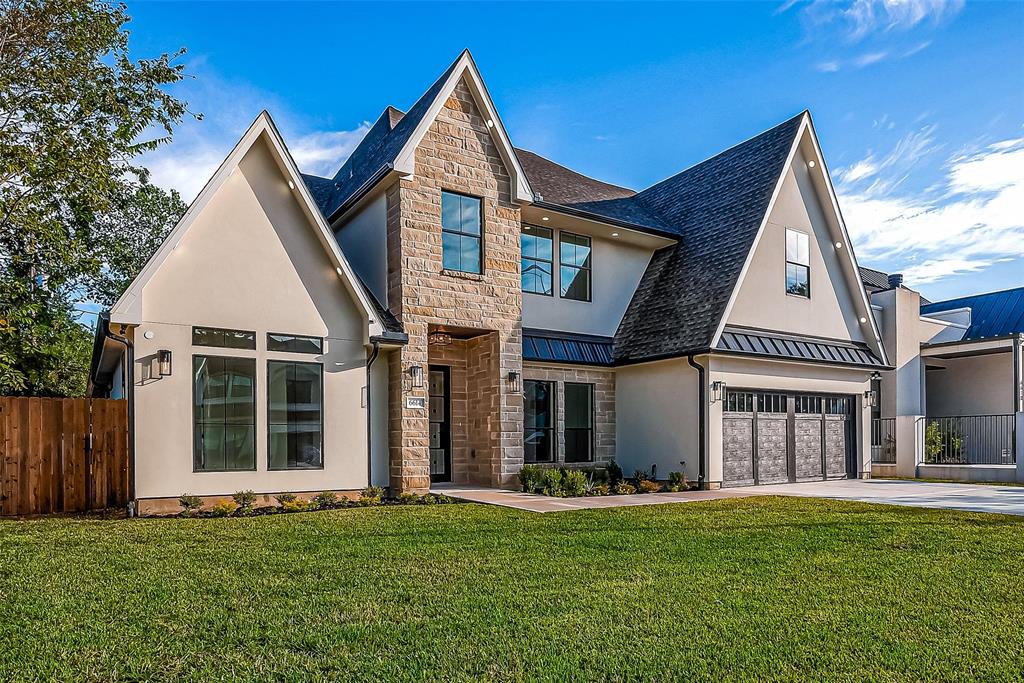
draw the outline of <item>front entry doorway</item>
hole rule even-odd
[[[451,482],[451,423],[450,368],[446,366],[430,365],[428,384],[429,406],[429,444],[430,476],[432,482]]]

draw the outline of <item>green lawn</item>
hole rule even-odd
[[[1024,519],[796,498],[746,498],[709,502],[542,515],[474,505],[373,508],[244,519],[162,520],[45,520],[0,522],[0,681],[13,680],[545,680],[1020,680],[1024,663]]]

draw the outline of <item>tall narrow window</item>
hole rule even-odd
[[[554,451],[553,429],[554,423],[554,384],[550,382],[527,380],[523,382],[524,392],[524,460],[529,463],[553,461]]]
[[[481,199],[448,192],[442,192],[442,233],[443,265],[444,269],[481,274],[482,251],[481,210]]]
[[[591,241],[589,237],[561,231],[559,237],[560,287],[560,293],[563,298],[585,301],[591,301]]]
[[[256,367],[254,359],[198,355],[193,357],[194,471],[255,470],[255,381]]]
[[[536,226],[524,225],[521,237],[522,263],[522,288],[524,292],[547,295],[551,296],[553,292],[553,233],[551,229]]]
[[[786,229],[786,290],[788,294],[809,298],[810,294],[809,269],[809,238],[807,234],[796,230]]]
[[[315,363],[268,361],[268,396],[269,470],[291,469],[318,469],[323,467],[322,442],[322,365]]]
[[[565,415],[565,462],[570,463],[592,462],[594,458],[594,385],[590,384],[565,382],[564,387]]]

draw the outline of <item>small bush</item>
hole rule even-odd
[[[631,495],[636,493],[636,487],[625,481],[621,481],[615,485],[613,489],[615,494],[620,495]]]
[[[281,503],[281,507],[284,512],[299,512],[308,510],[311,506],[309,502],[293,497],[292,499]]]
[[[211,512],[214,517],[226,517],[232,514],[238,507],[234,502],[225,500],[218,503],[211,507]]]
[[[337,494],[332,491],[324,491],[317,494],[313,499],[313,503],[317,509],[330,509],[335,507],[338,505],[339,501]]]
[[[202,498],[196,495],[186,493],[179,497],[179,504],[182,508],[183,514],[188,515],[193,514],[201,508],[203,503]]]
[[[584,471],[570,469],[565,472],[563,487],[566,495],[574,497],[581,496],[585,494],[588,488],[588,481],[587,476]]]
[[[421,502],[421,496],[417,494],[410,492],[404,492],[399,495],[398,500],[401,504],[417,504]]]
[[[623,472],[621,468],[614,459],[608,462],[606,469],[608,482],[612,487],[622,481],[623,476]]]
[[[443,494],[427,494],[422,497],[421,502],[423,504],[431,505],[436,504],[447,504],[454,503],[455,499]]]
[[[543,471],[538,465],[524,465],[520,470],[518,476],[524,492],[530,493],[534,493],[537,489],[541,487],[543,479]]]
[[[661,491],[662,487],[661,484],[651,480],[642,480],[638,482],[639,491],[642,493],[655,493]]]
[[[607,484],[609,481],[609,473],[607,469],[603,468],[588,468],[588,474],[593,482]]]
[[[246,490],[242,491],[237,491],[231,496],[234,502],[240,510],[247,511],[252,509],[256,499],[256,494],[251,490]]]
[[[364,506],[373,506],[378,505],[381,503],[384,493],[383,487],[370,486],[363,489],[360,496],[359,503]]]
[[[562,482],[563,476],[561,470],[551,468],[543,470],[542,482],[543,494],[549,496],[560,496],[562,493]]]
[[[605,496],[610,494],[609,486],[605,483],[594,483],[589,490],[589,494],[593,496]]]
[[[639,469],[634,471],[633,479],[639,483],[640,482],[647,481],[651,479],[649,472]]]
[[[675,492],[684,491],[688,490],[689,486],[684,472],[669,472],[668,487],[670,491]]]
[[[287,492],[277,494],[275,498],[279,504],[283,507],[288,503],[296,501],[297,497],[295,493]]]

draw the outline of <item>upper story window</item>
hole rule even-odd
[[[808,298],[810,297],[809,265],[809,236],[805,233],[787,228],[785,232],[786,240],[786,294]]]
[[[560,290],[560,297],[582,301],[591,301],[591,241],[589,237],[561,231],[559,236]]]
[[[553,233],[552,229],[535,226],[525,225],[521,237],[522,263],[522,288],[524,292],[547,295],[551,296],[553,292]]]
[[[224,348],[254,350],[256,349],[256,335],[254,331],[249,331],[204,327],[192,327],[192,345]]]
[[[317,354],[322,353],[323,347],[323,338],[317,337],[271,333],[267,333],[267,351],[298,353]]]
[[[450,270],[481,274],[482,254],[481,207],[481,199],[449,192],[442,191],[442,230],[443,268]]]

